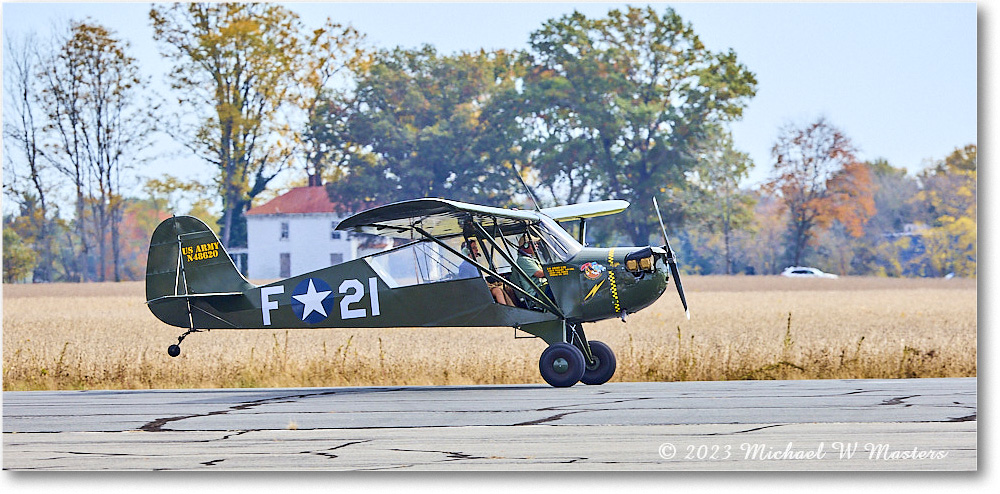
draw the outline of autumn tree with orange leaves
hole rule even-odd
[[[766,189],[778,196],[784,209],[789,215],[789,225],[787,255],[793,265],[799,265],[819,231],[827,229],[835,222],[839,222],[851,236],[860,237],[863,233],[863,226],[875,212],[873,196],[874,187],[869,167],[857,159],[853,145],[844,133],[822,118],[802,128],[790,126],[784,128],[771,152],[775,161],[773,178],[765,184]]]

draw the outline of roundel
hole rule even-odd
[[[302,321],[311,324],[315,324],[324,320],[329,316],[334,300],[331,287],[321,279],[309,278],[299,283],[292,292],[291,305],[294,312]]]

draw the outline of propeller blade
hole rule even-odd
[[[690,321],[690,314],[687,303],[673,251],[670,246],[668,237],[655,196],[652,199],[664,239],[664,247],[667,253],[667,262],[674,280],[677,291],[685,311],[686,318]]]
[[[686,319],[690,321],[690,313],[679,274],[675,261],[671,257],[668,262],[680,299],[685,310]]]
[[[658,219],[664,239],[666,249],[670,258],[673,258],[672,252],[669,245],[669,241],[659,209],[657,201],[653,195],[652,199],[654,206]]]

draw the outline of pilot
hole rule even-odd
[[[503,283],[498,281],[494,282],[487,281],[492,295],[495,301],[500,304],[514,306],[515,304],[504,289]],[[473,237],[469,237],[462,244],[462,253],[474,260],[479,261],[480,255],[478,240]],[[459,267],[458,276],[461,279],[473,278],[480,275],[479,269],[471,263],[463,260]]]
[[[523,236],[518,251],[519,256],[516,260],[516,265],[531,278],[530,283],[521,276],[517,277],[518,285],[528,293],[539,298],[538,292],[534,289],[537,288],[545,292],[549,299],[554,301],[555,299],[541,266],[536,257],[535,243],[538,239],[531,238],[527,235]]]

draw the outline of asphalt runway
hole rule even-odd
[[[714,470],[977,470],[977,378],[950,379],[613,383],[557,389],[542,385],[120,391],[3,392],[3,468],[17,470]]]

